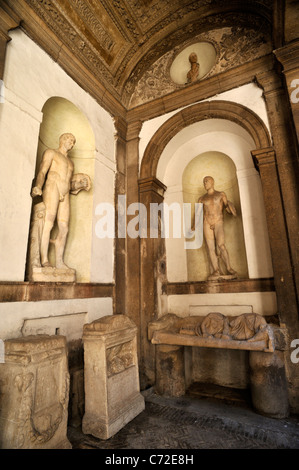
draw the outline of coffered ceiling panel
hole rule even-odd
[[[138,83],[142,77],[161,56],[200,35],[216,29],[233,27],[250,28],[271,38],[272,30],[272,0],[246,1],[228,0],[3,0],[19,16],[22,28],[56,60],[63,47],[93,78],[93,80],[110,93],[118,102],[127,107]],[[47,44],[44,38],[46,30],[51,40]],[[64,67],[68,72],[68,63]],[[75,75],[73,70],[71,75]]]

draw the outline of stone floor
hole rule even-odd
[[[264,417],[254,412],[250,404],[250,398],[244,394],[234,391],[223,394],[221,388],[199,389],[193,387],[184,397],[176,398],[166,398],[158,396],[151,389],[143,393],[145,400],[145,410],[129,423],[113,437],[105,441],[82,433],[80,427],[69,427],[68,432],[69,439],[74,449],[100,449],[108,451],[123,449],[162,449],[166,450],[211,449],[299,449],[299,416],[292,416],[287,419],[280,420]]]

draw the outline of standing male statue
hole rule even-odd
[[[37,231],[33,225],[31,231],[36,239],[31,244],[31,250],[34,243],[35,249],[35,254],[31,261],[33,260],[33,267],[52,268],[48,258],[49,244],[53,242],[55,246],[56,264],[56,269],[71,271],[70,269],[64,262],[64,252],[69,228],[70,206],[70,193],[77,194],[81,189],[90,190],[90,180],[88,176],[81,174],[73,175],[74,166],[71,160],[68,156],[68,152],[74,147],[76,140],[73,134],[69,133],[65,133],[60,136],[58,149],[48,149],[44,152],[39,170],[36,178],[36,182],[31,193],[32,197],[42,196],[43,222],[38,231],[38,241],[36,234]],[[55,240],[50,240],[50,235],[56,219],[57,220],[58,230],[58,234]],[[37,244],[39,252],[40,258],[37,262],[36,249]]]
[[[214,188],[214,180],[211,176],[207,176],[203,179],[203,183],[206,190],[206,194],[199,198],[198,202],[203,204],[203,230],[204,236],[207,246],[211,269],[211,274],[208,278],[208,280],[216,280],[221,277],[223,278],[232,279],[237,277],[237,273],[232,268],[230,264],[229,255],[225,245],[223,215],[223,209],[225,208],[227,212],[236,217],[236,210],[234,206],[227,198],[226,193],[217,191]],[[223,276],[220,269],[217,252],[218,252],[225,265],[228,274]]]

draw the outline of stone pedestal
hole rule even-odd
[[[155,390],[159,395],[173,397],[183,396],[185,393],[185,378],[184,355],[184,347],[171,345],[156,345],[156,381]]]
[[[5,449],[70,449],[71,445],[67,438],[68,401],[69,397],[69,376],[67,358],[66,339],[62,336],[35,335],[5,341],[5,361],[0,367],[0,448]]]
[[[32,282],[65,282],[72,283],[76,281],[76,271],[70,268],[68,269],[64,269],[53,267],[33,267],[30,272],[29,279]]]
[[[84,351],[84,376],[85,398],[85,412],[82,423],[82,431],[86,434],[91,434],[101,439],[107,439],[114,435],[140,413],[145,409],[144,399],[140,392],[137,353],[137,328],[131,320],[123,314],[104,317],[92,323],[84,325],[83,333]]]
[[[250,375],[250,383],[252,402],[253,406],[260,414],[274,418],[286,418],[289,414],[288,391],[285,371],[283,351],[275,351],[269,354],[257,351],[250,351],[249,355]]]

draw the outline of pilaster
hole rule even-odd
[[[157,227],[156,238],[151,237],[151,223],[155,222],[151,220],[150,213],[152,203],[161,204],[164,199],[164,193],[167,187],[155,177],[147,177],[139,180],[139,192],[140,202],[145,205],[147,212],[147,236],[140,239],[140,295],[141,301],[140,305],[141,319],[140,332],[141,330],[141,361],[140,374],[141,386],[145,388],[155,383],[155,348],[148,339],[147,330],[149,322],[158,318],[159,304],[159,294],[162,294],[162,285],[165,283],[166,275],[165,244],[159,233],[159,222],[155,220]]]
[[[289,343],[285,352],[285,362],[287,378],[289,385],[289,399],[291,407],[297,414],[298,410],[298,404],[297,400],[298,388],[297,382],[298,370],[297,364],[293,364],[290,358],[291,354],[290,345],[292,340],[298,337],[299,332],[298,321],[298,307],[292,259],[288,233],[285,219],[286,215],[281,194],[277,161],[275,152],[273,148],[266,148],[252,151],[253,158],[255,158],[259,168],[262,184],[272,257],[274,276],[274,281],[277,297],[277,301],[280,323],[286,326],[289,337]]]
[[[295,133],[292,124],[292,115],[289,104],[288,96],[283,84],[282,77],[274,71],[271,71],[258,74],[256,78],[259,84],[263,89],[265,98],[273,144],[273,148],[275,151],[275,163],[276,169],[275,178],[277,182],[272,184],[277,184],[281,195],[281,200],[283,216],[280,223],[284,225],[286,232],[286,238],[289,243],[290,272],[293,272],[294,276],[297,301],[299,296],[299,227],[298,186],[299,169],[298,164],[298,151]],[[270,154],[262,150],[260,159],[260,163],[271,175],[274,171],[274,161],[270,164],[269,160]]]

